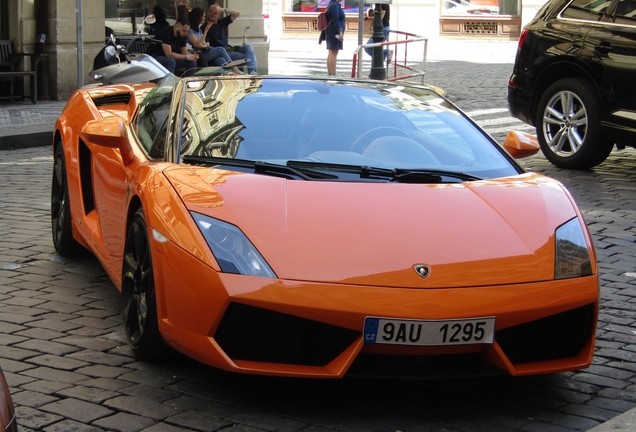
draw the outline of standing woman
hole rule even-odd
[[[337,56],[339,51],[343,49],[343,42],[345,23],[345,14],[338,0],[330,0],[326,10],[326,16],[329,24],[326,30],[326,46],[328,50],[327,65],[328,75],[332,76],[336,75]]]

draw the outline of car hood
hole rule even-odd
[[[554,236],[556,228],[576,215],[572,200],[559,182],[537,174],[526,174],[505,178],[456,184],[409,184],[288,180],[276,177],[197,167],[175,166],[164,172],[189,210],[211,216],[238,226],[265,258],[280,279],[378,286],[421,288],[440,288],[522,283],[551,280],[554,274]],[[418,265],[428,266],[430,271],[427,277],[420,276],[413,267]]]

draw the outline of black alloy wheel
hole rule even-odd
[[[593,167],[603,162],[612,150],[613,144],[602,136],[600,124],[601,104],[598,95],[593,87],[587,80],[580,78],[567,78],[554,82],[543,94],[539,103],[536,115],[536,123],[537,135],[543,153],[548,160],[558,167],[572,169],[585,169]]]
[[[56,250],[60,255],[67,256],[73,256],[86,251],[72,236],[72,221],[67,180],[67,174],[66,169],[63,143],[59,142],[56,148],[54,156],[54,163],[51,190],[51,223],[53,244]]]
[[[153,270],[149,239],[143,208],[139,208],[133,216],[127,235],[124,254],[122,278],[123,314],[126,335],[128,343],[137,359],[144,360],[151,360],[160,358],[166,354],[167,348],[159,332]]]

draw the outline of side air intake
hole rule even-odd
[[[94,103],[97,107],[112,105],[124,105],[128,104],[132,95],[129,91],[125,93],[119,93],[106,95],[92,98]]]

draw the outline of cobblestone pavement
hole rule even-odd
[[[589,171],[568,171],[555,168],[539,155],[520,161],[525,168],[559,179],[569,188],[580,207],[594,237],[601,271],[602,301],[594,366],[582,371],[523,378],[506,377],[432,381],[300,380],[234,375],[219,371],[176,354],[160,364],[135,361],[124,341],[119,294],[94,258],[66,259],[56,255],[50,240],[49,202],[52,161],[51,149],[40,148],[0,152],[0,361],[12,390],[22,431],[42,430],[47,432],[108,430],[165,432],[178,431],[352,431],[469,432],[537,431],[558,432],[587,430],[636,406],[636,150],[614,151],[603,165]],[[505,87],[511,64],[482,65],[465,62],[430,63],[426,80],[447,90],[449,97],[474,116],[500,142],[509,126],[524,127],[505,113]]]
[[[0,128],[11,127],[19,127],[33,125],[39,125],[43,123],[49,123],[54,124],[64,106],[63,103],[56,101],[39,101],[36,105],[32,105],[30,101],[22,101],[6,105],[0,111]]]

